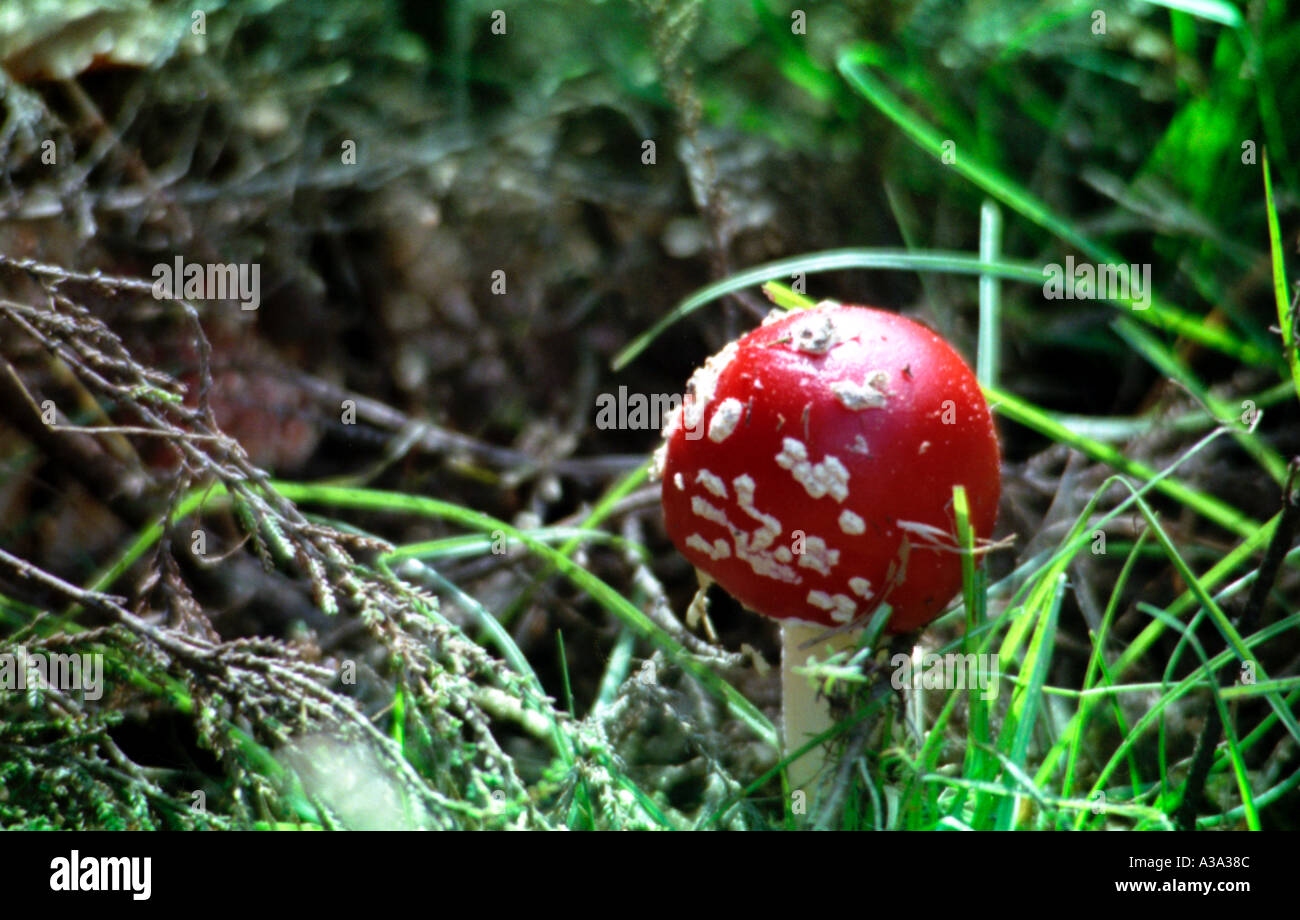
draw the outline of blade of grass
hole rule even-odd
[[[1236,29],[1244,26],[1244,21],[1238,9],[1224,0],[1148,0],[1151,4],[1191,15],[1201,19]]]
[[[1288,295],[1285,266],[1278,217],[1273,193],[1268,154],[1265,149],[1262,159],[1274,294],[1283,347],[1283,353],[1289,367],[1298,398],[1300,398],[1300,352],[1297,348],[1296,337],[1296,317],[1291,308],[1291,299]]]
[[[979,344],[977,358],[977,378],[982,386],[993,386],[997,385],[1000,362],[1000,340],[1001,286],[996,275],[981,274],[979,282]],[[983,262],[996,263],[1001,253],[1001,241],[1002,225],[1001,213],[995,202],[986,199],[981,206],[980,235],[980,258]]]
[[[622,370],[667,328],[706,303],[747,287],[800,272],[808,274],[853,268],[907,270],[921,272],[933,271],[976,276],[992,274],[1002,278],[1040,285],[1044,278],[1041,266],[1002,259],[995,262],[987,262],[965,253],[935,251],[923,252],[889,249],[849,248],[823,251],[769,262],[739,272],[702,288],[687,297],[616,355],[610,365],[614,371]]]
[[[1081,688],[1086,691],[1098,686],[1113,685],[1108,668],[1103,671],[1104,653],[1110,628],[1116,614],[1120,598],[1131,576],[1141,548],[1148,539],[1149,531],[1143,531],[1139,535],[1127,557],[1111,593],[1098,630],[1091,637],[1093,646]],[[1092,710],[1101,698],[1089,695],[1082,698],[1076,713],[1054,746],[1065,745],[1067,750],[1065,770],[1061,786],[1061,796],[1066,799],[1073,793],[1073,782]],[[1054,760],[1050,750],[1034,780],[1040,785],[1047,782]],[[1106,683],[1098,683],[1100,676]]]
[[[1024,768],[1031,739],[1036,725],[1043,687],[1054,651],[1057,623],[1067,581],[1066,573],[1062,571],[1049,581],[1043,580],[1044,592],[1037,606],[1037,627],[1020,670],[1021,675],[1028,674],[1028,681],[1022,684],[1018,682],[998,742],[998,748],[1006,753],[1012,764],[1021,772]],[[1000,803],[995,824],[997,829],[1010,830],[1016,824],[1018,798],[1008,798]],[[1028,607],[1026,613],[1033,615],[1034,607]],[[977,820],[974,826],[981,826],[983,822]]]
[[[953,504],[958,544],[961,549],[962,586],[964,606],[966,611],[966,628],[963,634],[963,653],[969,656],[982,654],[986,647],[987,639],[978,641],[979,630],[987,618],[987,599],[982,569],[977,573],[975,563],[975,535],[970,523],[968,499],[964,487],[959,485],[953,488]],[[990,766],[987,755],[988,746],[991,740],[989,706],[981,687],[974,685],[967,687],[969,715],[968,723],[965,776],[989,776]]]

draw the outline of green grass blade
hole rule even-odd
[[[1281,333],[1284,356],[1288,364],[1298,398],[1300,398],[1300,352],[1297,348],[1296,337],[1296,318],[1291,309],[1291,300],[1289,296],[1279,223],[1273,192],[1268,154],[1265,149],[1262,158],[1274,295],[1279,327]]]
[[[936,251],[920,252],[893,249],[849,248],[818,252],[769,262],[736,273],[727,278],[703,287],[686,298],[616,355],[610,364],[614,371],[622,370],[654,341],[663,331],[701,306],[741,289],[798,273],[812,274],[852,268],[942,272],[975,276],[993,275],[1004,279],[1042,285],[1044,277],[1041,265],[1002,259],[991,263],[965,253]]]
[[[1244,24],[1241,14],[1237,8],[1224,0],[1147,0],[1152,4],[1232,28],[1241,28]]]
[[[996,275],[981,274],[979,282],[979,342],[977,358],[977,378],[983,386],[997,386],[1001,355],[1001,286]],[[995,201],[987,200],[981,205],[980,236],[980,258],[983,263],[996,263],[1001,253],[1002,218]]]

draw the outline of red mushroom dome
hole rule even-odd
[[[1000,487],[1000,454],[990,412],[973,373],[951,346],[921,324],[882,310],[824,302],[811,309],[772,315],[760,326],[714,355],[691,377],[683,406],[670,419],[657,463],[667,532],[679,551],[747,607],[766,616],[829,626],[865,620],[883,600],[894,608],[888,631],[901,634],[935,619],[961,586],[961,560],[956,548],[952,500],[953,485],[965,485],[975,537],[989,538],[996,519]]]

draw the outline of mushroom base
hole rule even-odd
[[[823,660],[836,651],[855,649],[860,630],[854,630],[836,634],[821,641],[816,641],[828,632],[828,627],[787,620],[781,623],[782,645],[782,691],[783,703],[782,730],[784,753],[788,755],[804,745],[812,738],[826,731],[834,724],[827,700],[821,697],[806,675],[795,673],[794,669],[805,665],[811,655]],[[815,799],[814,789],[827,777],[821,775],[826,764],[826,747],[820,744],[787,766],[791,791],[803,790],[809,799]]]

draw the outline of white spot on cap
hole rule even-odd
[[[832,569],[838,562],[840,555],[840,550],[829,549],[822,538],[815,536],[807,536],[804,546],[805,550],[799,557],[798,563],[800,567],[813,569],[823,576],[829,575]]]
[[[856,613],[856,604],[849,596],[842,594],[831,595],[826,592],[818,590],[813,590],[808,593],[806,600],[810,605],[829,612],[832,620],[842,623],[850,622]]]
[[[761,326],[766,326],[778,321],[788,316],[789,312],[782,308],[774,308],[761,320]]]
[[[722,479],[706,469],[700,469],[697,473],[696,482],[703,485],[705,489],[717,497],[725,500],[729,497],[725,483]]]
[[[918,455],[924,454],[928,450],[931,445],[930,441],[926,440],[921,442],[918,449]]]
[[[859,384],[849,380],[842,380],[831,384],[830,388],[840,403],[850,410],[857,411],[873,408],[881,408],[886,405],[887,395],[883,389],[888,383],[888,374],[883,371],[877,371],[867,375],[863,383]]]
[[[666,441],[653,452],[651,475],[652,480],[658,480],[662,479],[665,471],[668,442]]]
[[[691,498],[692,513],[706,520],[711,521],[725,527],[730,527],[730,523],[725,513],[700,496],[696,495]]]
[[[749,540],[750,535],[744,532],[733,532],[736,545],[736,556],[750,565],[755,573],[781,581],[797,584],[802,580],[790,566],[779,563],[772,552],[760,547],[750,545]]]
[[[730,521],[726,513],[698,494],[691,497],[691,507],[694,515],[726,528],[734,542],[736,557],[747,563],[756,574],[784,582],[797,584],[802,580],[792,567],[781,562],[770,548],[774,540],[781,532],[781,524],[775,517],[758,511],[753,504],[754,482],[747,474],[732,480],[737,492],[737,501],[743,511],[762,525],[751,534]],[[716,560],[723,557],[719,555],[718,544],[725,541],[715,540],[709,550],[703,549],[710,544],[700,535],[698,544],[687,538],[687,545],[709,555]],[[709,477],[717,478],[714,474],[702,471],[708,475],[700,478],[707,483]],[[717,484],[725,490],[725,486],[718,480]]]
[[[870,580],[856,576],[849,579],[849,587],[852,592],[865,600],[872,598],[874,593],[870,585]]]
[[[855,436],[854,444],[849,449],[853,452],[865,455],[869,455],[869,449],[865,439],[860,433]]]
[[[708,438],[715,443],[720,443],[727,439],[735,429],[744,412],[744,406],[740,401],[734,398],[727,398],[719,404],[710,421],[708,429]]]
[[[731,557],[730,547],[725,540],[718,538],[711,545],[699,533],[693,533],[686,538],[686,545],[708,556],[715,561]]]
[[[683,475],[679,472],[674,474],[673,481],[676,488],[680,491],[684,491],[686,488]]]
[[[759,511],[754,504],[755,483],[752,477],[746,474],[733,478],[733,486],[736,492],[736,500],[741,509],[752,518],[760,523],[760,527],[753,535],[754,542],[752,548],[756,550],[766,550],[781,532],[782,528],[780,520],[769,514]]]
[[[838,520],[840,528],[844,533],[852,535],[858,535],[865,532],[865,523],[863,519],[851,510],[846,509],[841,512]]]
[[[738,349],[737,342],[731,342],[720,351],[706,360],[705,364],[696,370],[688,381],[687,390],[689,397],[684,403],[683,424],[688,431],[697,431],[705,411],[714,397],[720,376],[736,356]]]
[[[792,438],[784,438],[782,450],[775,458],[778,465],[788,470],[798,463],[807,462],[807,451],[804,443]]]
[[[801,484],[812,498],[820,498],[828,494],[838,502],[843,502],[849,493],[848,486],[849,472],[834,455],[827,455],[821,463],[809,463],[806,446],[795,438],[784,438],[782,450],[775,458],[778,465],[790,471],[794,479]]]
[[[824,354],[839,343],[836,326],[831,316],[823,312],[811,311],[791,324],[790,331],[792,338],[791,344],[796,350],[811,354]]]

